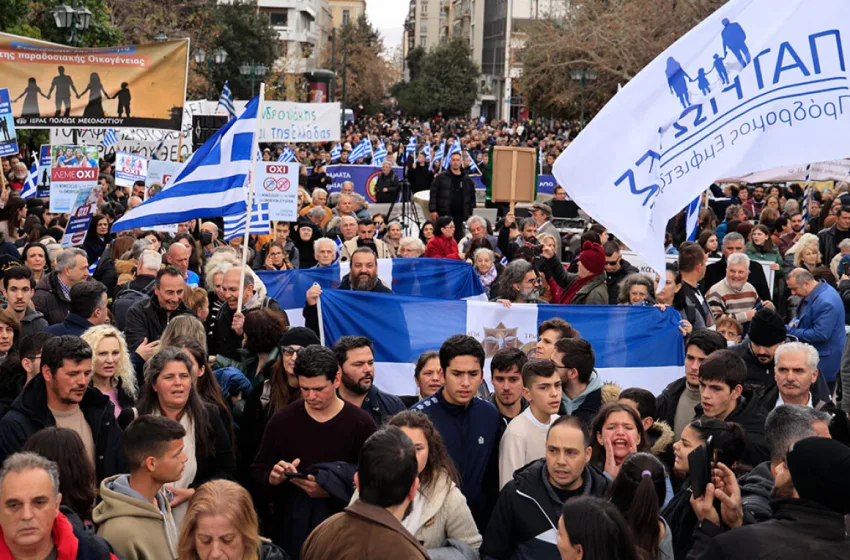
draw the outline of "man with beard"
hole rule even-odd
[[[498,294],[494,299],[509,308],[512,303],[540,303],[539,299],[542,292],[542,282],[536,270],[528,261],[519,259],[509,263],[500,276]]]
[[[375,386],[374,381],[375,370],[374,347],[372,343],[368,338],[360,336],[343,336],[335,343],[332,349],[339,365],[341,373],[341,384],[338,391],[341,398],[352,405],[357,406],[368,413],[379,427],[386,423],[390,417],[406,409],[401,400],[396,396],[382,391]]]
[[[725,278],[710,288],[706,295],[706,299],[715,320],[725,315],[730,315],[743,325],[747,325],[762,306],[772,310],[773,305],[770,301],[762,302],[759,298],[754,287],[748,282],[750,258],[746,254],[738,253],[728,256]]]
[[[380,293],[393,293],[391,289],[387,288],[378,277],[377,256],[372,250],[366,247],[361,247],[354,251],[351,257],[351,272],[343,278],[337,289],[373,292]],[[319,334],[319,326],[317,304],[318,299],[321,295],[322,287],[315,283],[306,293],[306,302],[302,312],[306,327]]]

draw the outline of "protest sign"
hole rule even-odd
[[[36,198],[48,198],[50,195],[51,175],[52,163],[50,145],[40,145],[39,162],[39,177]]]
[[[97,184],[96,186],[84,187],[78,190],[76,196],[70,218],[61,242],[62,247],[78,246],[83,243],[93,215],[96,213],[97,203],[101,193],[101,187]]]
[[[319,142],[338,141],[340,137],[340,103],[296,103],[285,101],[269,101],[264,103],[261,119],[259,142]]]
[[[256,203],[264,203],[268,204],[270,219],[294,222],[298,219],[298,185],[299,163],[286,163],[258,162],[254,193]]]
[[[147,161],[144,157],[123,152],[117,152],[115,162],[115,182],[116,186],[127,187],[132,187],[136,181],[145,181],[147,173]]]
[[[14,119],[12,113],[12,105],[9,94],[9,90],[4,88],[0,88],[0,156],[5,156],[18,153],[18,147],[15,129]]]
[[[24,96],[23,102],[13,104],[16,125],[21,128],[80,127],[141,127],[180,130],[186,89],[189,49],[188,39],[141,45],[92,49],[80,49],[13,35],[0,33],[0,76],[13,95]],[[40,95],[50,100],[38,101]]]
[[[97,147],[61,145],[51,147],[51,172],[50,213],[66,213],[71,211],[79,189],[86,186],[96,185],[99,173]]]

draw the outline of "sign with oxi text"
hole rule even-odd
[[[270,219],[294,222],[298,219],[298,187],[299,163],[257,162],[256,181],[254,187],[254,197],[257,204],[263,203],[268,204]]]
[[[130,188],[137,181],[145,181],[147,173],[147,160],[142,156],[121,152],[117,152],[115,162],[115,185]]]
[[[340,140],[340,103],[297,103],[285,101],[268,101],[263,104],[260,128],[259,142],[324,142]]]
[[[47,198],[50,196],[51,174],[52,165],[51,152],[51,145],[41,145],[39,155],[39,176],[37,184],[37,198]]]
[[[68,223],[61,244],[64,247],[77,246],[83,243],[92,218],[96,212],[98,200],[101,194],[101,187],[97,184],[96,186],[84,187],[77,191],[76,196]]]
[[[67,213],[71,211],[77,196],[77,192],[83,187],[96,185],[99,173],[97,148],[88,146],[59,145],[51,147],[51,176],[50,199],[50,213]]]
[[[850,91],[847,44],[850,39],[850,4],[844,0],[731,0],[676,42],[632,79],[599,113],[556,161],[553,173],[579,206],[645,259],[655,271],[664,271],[664,232],[668,220],[683,209],[711,183],[723,177],[734,177],[772,168],[839,159],[850,156]]]
[[[12,106],[8,89],[0,88],[0,156],[6,156],[18,153],[18,146],[16,136],[14,118],[12,112]]]

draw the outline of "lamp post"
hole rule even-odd
[[[212,95],[213,81],[213,77],[212,73],[213,69],[213,63],[216,65],[223,65],[228,57],[228,53],[223,48],[219,48],[208,54],[205,50],[198,48],[193,55],[195,61],[198,65],[202,65],[206,60],[206,67],[208,79],[208,98]]]
[[[585,89],[588,81],[592,82],[598,79],[598,75],[595,69],[571,69],[571,79],[574,81],[580,82],[581,88],[581,129],[583,130],[585,123]]]
[[[69,45],[76,47],[79,42],[78,31],[83,32],[87,30],[91,24],[92,12],[76,0],[72,0],[71,6],[66,5],[64,1],[57,7],[51,11],[58,29],[70,29]]]
[[[250,76],[252,88],[252,99],[255,94],[255,86],[258,81],[262,81],[262,77],[264,76],[268,69],[265,65],[252,63],[244,63],[239,67],[240,73],[244,76]]]

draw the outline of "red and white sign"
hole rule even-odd
[[[299,167],[298,163],[286,163],[258,162],[254,193],[255,202],[269,204],[270,220],[296,221],[298,217],[297,212],[298,208],[297,203]]]

